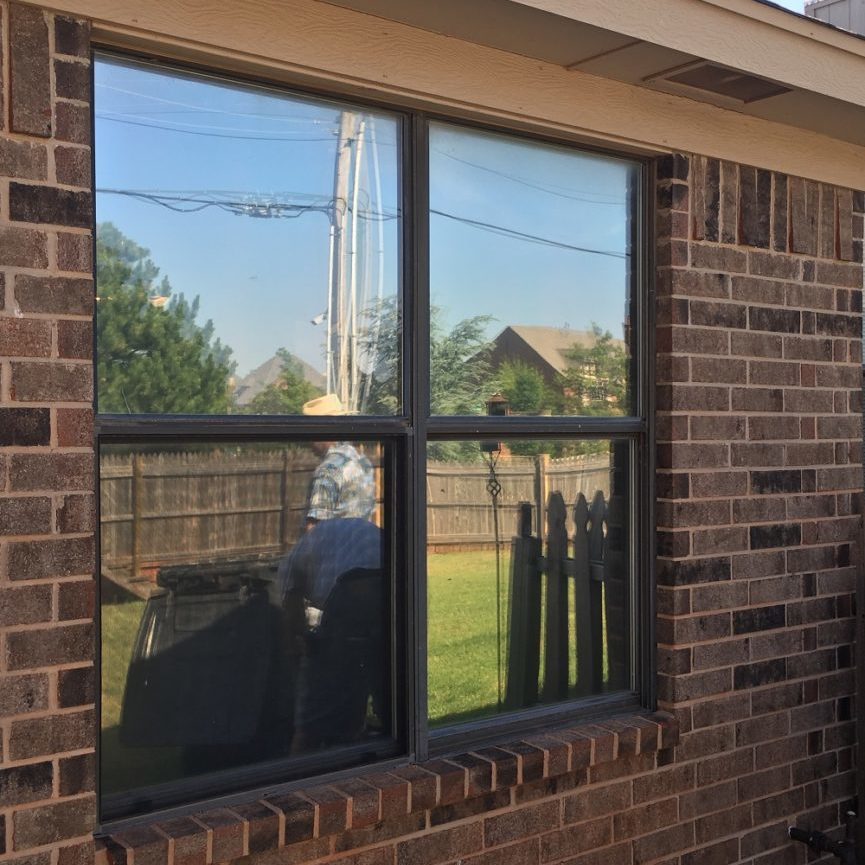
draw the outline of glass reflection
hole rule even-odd
[[[298,414],[305,402],[325,394],[338,398],[344,414],[392,414],[399,411],[400,371],[398,127],[388,115],[113,59],[99,57],[95,65],[98,410],[113,413]]]
[[[362,743],[383,743],[392,737],[388,635],[389,583],[383,558],[381,447],[367,443],[323,442],[310,445],[200,445],[177,449],[112,445],[101,450],[102,674],[102,791],[109,795],[227,768]]]
[[[572,441],[511,441],[503,442],[436,442],[437,456],[427,463],[428,591],[428,693],[430,725],[441,726],[542,704],[630,689],[631,553],[629,544],[631,443],[624,440]]]
[[[481,415],[491,394],[504,394],[514,415],[632,415],[631,297],[633,292],[633,227],[639,171],[634,163],[526,140],[434,123],[430,130],[431,411],[440,415]]]

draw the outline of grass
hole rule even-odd
[[[101,761],[103,793],[112,793],[156,783],[178,777],[181,757],[179,748],[138,748],[123,746],[119,736],[119,725],[124,688],[140,620],[145,608],[145,601],[137,600],[103,605],[101,617],[102,651],[102,688],[101,745],[103,757]]]
[[[434,553],[428,556],[428,706],[431,727],[497,713],[500,686],[496,596],[496,552],[490,551]],[[118,732],[125,681],[141,616],[145,607],[144,601],[133,600],[102,606],[102,729],[103,765],[108,773],[103,778],[105,791],[122,790],[176,777],[180,770],[180,748],[129,748],[120,743]],[[501,546],[501,626],[502,696],[506,666],[509,570],[509,545]],[[571,603],[568,658],[576,658],[575,612]],[[569,665],[569,679],[572,689],[577,684],[574,660]],[[603,663],[605,680],[608,666],[606,656]]]

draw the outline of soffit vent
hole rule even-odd
[[[791,92],[790,88],[766,79],[706,61],[701,61],[672,69],[650,77],[646,80],[657,84],[664,82],[709,93],[746,104],[752,103]]]

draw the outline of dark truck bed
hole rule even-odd
[[[135,642],[124,695],[120,726],[121,741],[127,746],[182,746],[191,749],[230,746],[253,751],[260,747],[272,755],[279,740],[288,748],[292,733],[292,695],[299,647],[297,611],[284,609],[277,578],[278,558],[269,557],[164,567],[157,573],[158,590],[147,602]]]

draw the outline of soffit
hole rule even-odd
[[[578,71],[684,97],[753,116],[809,130],[857,144],[865,144],[865,40],[756,0],[576,0],[405,0],[325,0],[330,3],[440,34],[520,55]],[[778,86],[776,95],[748,102],[676,83],[669,77],[707,61],[722,71],[742,72]]]

